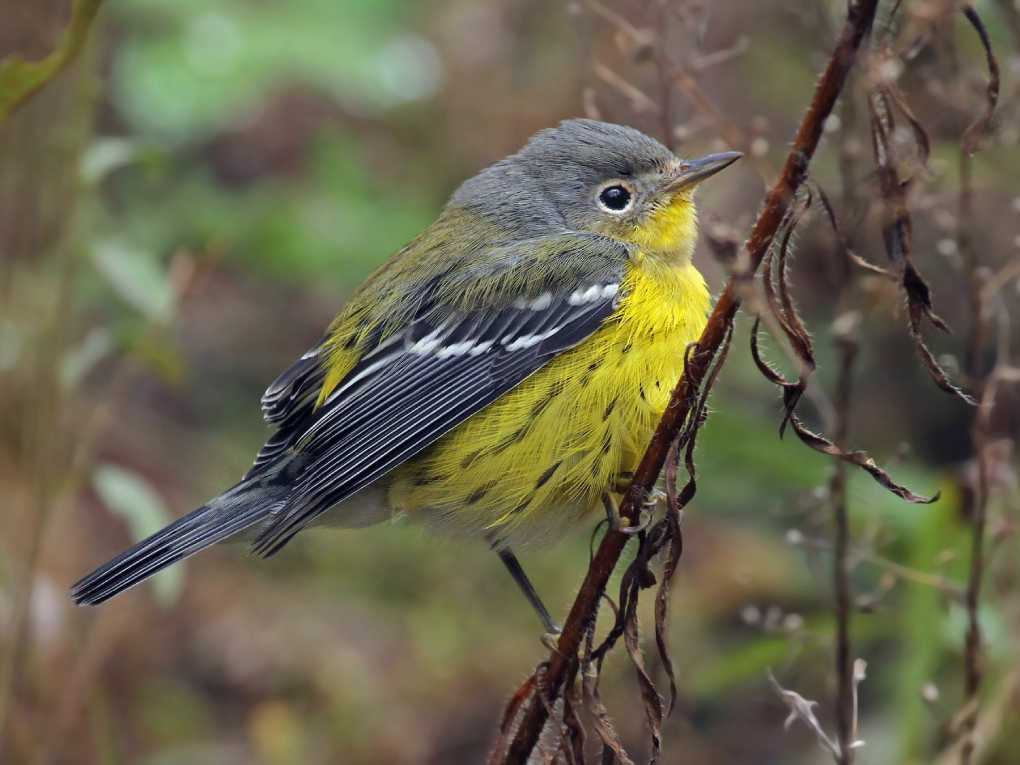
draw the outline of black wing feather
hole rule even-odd
[[[268,387],[261,400],[263,417],[268,424],[278,424],[286,420],[289,415],[301,406],[303,400],[317,395],[325,374],[324,368],[320,362],[320,353],[323,347],[321,342],[316,347],[312,348],[286,370]]]

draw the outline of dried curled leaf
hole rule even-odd
[[[661,752],[662,740],[662,725],[664,718],[664,710],[663,701],[657,690],[653,681],[644,664],[640,648],[640,635],[637,611],[638,599],[636,595],[630,599],[625,620],[624,643],[638,681],[644,707],[647,725],[651,741],[651,754],[649,760],[649,765],[656,763]]]
[[[667,640],[669,624],[669,608],[672,582],[683,551],[683,539],[680,513],[669,509],[666,518],[668,526],[668,546],[665,556],[662,576],[656,593],[654,610],[656,647],[669,684],[669,699],[666,715],[670,715],[675,707],[678,694],[674,664]],[[693,486],[694,479],[692,473],[687,486]]]
[[[722,343],[711,361],[702,386],[691,392],[690,416],[672,445],[668,481],[668,509],[665,517],[648,530],[640,532],[638,554],[623,575],[620,585],[620,608],[603,592],[615,615],[614,624],[600,645],[593,649],[595,624],[593,619],[585,634],[585,647],[572,673],[581,672],[581,698],[564,699],[559,719],[554,715],[543,692],[542,677],[545,665],[540,665],[508,702],[492,757],[502,756],[518,721],[518,716],[526,701],[535,697],[547,706],[551,725],[556,725],[560,752],[570,762],[582,762],[585,735],[576,711],[582,702],[594,722],[596,731],[603,745],[603,761],[632,765],[598,691],[598,681],[604,658],[622,637],[638,681],[650,736],[651,763],[656,763],[661,752],[663,721],[676,705],[677,689],[674,666],[667,645],[669,591],[683,548],[680,520],[683,508],[696,492],[696,469],[693,456],[699,431],[706,418],[708,396],[716,381],[731,344],[733,328],[729,323]],[[638,610],[640,591],[655,585],[657,581],[650,567],[651,560],[665,549],[663,575],[656,594],[655,613],[656,645],[669,681],[670,697],[668,707],[663,701],[641,655]],[[682,490],[677,491],[676,470],[682,452],[689,478]],[[699,351],[695,343],[686,349],[685,364]]]
[[[542,751],[546,761],[565,762],[571,765],[584,765],[584,730],[577,713],[581,697],[575,692],[568,692],[551,704],[548,698],[548,688],[545,681],[548,663],[543,661],[527,679],[518,687],[505,706],[496,738],[492,745],[487,761],[488,765],[496,765],[505,761],[514,737],[530,702],[535,699],[545,706],[548,716],[542,739],[536,751]],[[573,678],[577,671],[577,665],[575,661],[567,687],[573,687]],[[565,759],[559,759],[561,753]]]
[[[708,397],[726,360],[731,344],[733,327],[730,323],[709,370],[687,423],[672,446],[666,464],[667,512],[663,520],[664,528],[663,546],[667,547],[664,557],[662,577],[655,597],[655,636],[658,653],[669,684],[670,695],[666,715],[671,715],[678,696],[674,665],[668,645],[669,607],[673,579],[683,551],[683,540],[681,522],[683,509],[693,498],[697,489],[694,456],[698,434],[706,418]],[[677,474],[680,452],[683,451],[688,479],[682,489],[677,489]],[[685,354],[685,365],[698,347],[692,343]]]
[[[939,388],[971,405],[976,405],[975,399],[951,380],[949,374],[937,361],[925,343],[921,330],[922,321],[927,318],[936,328],[948,333],[949,327],[933,310],[930,288],[912,262],[911,220],[906,198],[909,182],[901,179],[896,165],[891,136],[894,126],[892,99],[887,89],[876,87],[869,99],[871,135],[880,189],[884,205],[883,239],[889,260],[900,270],[901,284],[908,302],[909,331],[919,355],[929,375]]]
[[[539,750],[545,752],[547,760],[557,760],[556,753],[562,753],[569,765],[583,765],[583,748],[578,752],[576,738],[570,730],[579,723],[568,698],[569,694],[565,693],[550,702],[550,694],[545,680],[548,664],[543,662],[536,670],[533,676],[536,680],[534,697],[541,701],[547,712],[546,732],[550,741],[544,744],[539,742]],[[566,687],[572,687],[578,669],[578,663],[575,658],[570,665]]]
[[[811,338],[793,302],[789,289],[787,263],[792,235],[797,225],[812,203],[812,194],[809,190],[788,210],[780,229],[782,233],[778,250],[770,248],[764,260],[762,281],[770,314],[774,317],[790,345],[800,367],[798,381],[794,383],[768,378],[774,383],[782,386],[785,412],[778,431],[781,437],[798,402],[806,389],[807,379],[816,368]],[[773,264],[778,258],[778,264],[774,270]]]
[[[999,64],[992,48],[987,29],[973,5],[967,4],[962,9],[964,15],[976,32],[984,49],[989,76],[986,91],[986,102],[984,112],[977,117],[965,131],[962,140],[963,148],[968,154],[972,154],[978,150],[981,140],[991,132],[993,118],[998,101],[1000,86],[1000,77]]]
[[[575,683],[571,683],[565,690],[563,697],[563,733],[562,737],[563,749],[567,757],[567,762],[573,765],[585,765],[585,747],[586,737],[583,724],[578,714],[578,710],[582,707],[583,703],[580,690]]]
[[[760,372],[769,380],[783,389],[784,404],[790,425],[800,440],[812,449],[847,462],[864,470],[882,486],[897,496],[912,503],[927,504],[934,502],[940,497],[938,493],[929,498],[919,495],[894,482],[888,474],[864,451],[844,451],[827,439],[807,428],[797,416],[793,410],[800,398],[799,383],[791,383],[781,373],[762,358],[759,351],[758,336],[761,319],[757,319],[752,329],[751,340],[751,351],[752,357]]]
[[[537,682],[536,678],[538,670],[536,668],[536,672],[530,675],[518,688],[512,696],[505,709],[500,724],[500,731],[503,735],[508,732],[515,720],[518,711],[524,702],[532,696],[535,690]]]
[[[927,131],[913,112],[902,93],[895,86],[885,85],[880,89],[891,104],[906,120],[913,136],[918,150],[918,161],[922,166],[926,166],[931,154],[931,142]]]
[[[922,320],[926,318],[937,328],[947,333],[951,331],[948,326],[932,309],[929,288],[909,261],[903,271],[903,285],[908,301],[908,329],[923,363],[929,375],[939,388],[959,398],[971,406],[977,406],[977,399],[950,380],[949,375],[937,361],[924,341],[921,331]]]
[[[926,497],[914,493],[893,481],[887,472],[880,468],[873,459],[865,451],[843,451],[822,436],[809,430],[794,416],[791,420],[791,424],[798,437],[806,444],[816,450],[845,461],[861,468],[871,475],[881,486],[908,502],[920,504],[929,504],[937,501],[940,495],[937,491],[932,497]]]
[[[606,750],[621,760],[622,745],[598,696],[597,678],[604,658],[622,637],[638,681],[649,731],[653,763],[661,751],[661,733],[663,720],[674,708],[677,696],[675,671],[667,643],[669,591],[683,548],[680,520],[683,507],[694,495],[696,488],[694,453],[697,435],[705,420],[708,396],[726,359],[732,335],[731,324],[718,350],[711,360],[701,388],[691,392],[692,401],[688,419],[670,448],[670,457],[667,461],[667,487],[668,507],[665,517],[649,529],[639,534],[639,548],[634,560],[625,571],[620,583],[618,607],[606,596],[615,613],[614,624],[598,647],[591,649],[591,631],[586,637],[590,644],[582,660],[586,705],[596,724],[596,730]],[[668,705],[664,705],[640,653],[638,605],[641,590],[656,585],[656,578],[650,568],[651,561],[664,550],[663,574],[656,593],[655,612],[656,646],[669,682],[670,696]],[[689,478],[682,490],[677,490],[676,473],[682,452]],[[686,350],[685,365],[699,349],[693,344]]]
[[[938,496],[927,498],[916,494],[898,484],[864,451],[844,451],[827,439],[807,428],[796,414],[796,408],[806,390],[808,377],[816,369],[812,341],[795,307],[789,289],[787,263],[792,233],[812,202],[812,195],[806,193],[798,203],[792,206],[783,224],[780,244],[767,253],[763,268],[763,284],[768,308],[793,350],[800,368],[799,378],[793,382],[762,358],[759,345],[760,316],[753,324],[750,341],[752,358],[763,376],[782,390],[784,413],[780,435],[788,423],[802,442],[815,450],[848,462],[866,471],[883,487],[907,501],[918,503],[933,502]],[[777,266],[773,269],[773,260],[778,260]],[[829,210],[834,226],[836,220]]]
[[[617,761],[621,765],[634,765],[633,761],[626,752],[599,692],[599,683],[601,660],[593,659],[593,644],[595,627],[594,620],[589,626],[585,634],[585,648],[581,663],[581,689],[585,706],[592,718],[598,735],[603,744],[603,762]],[[603,594],[604,598],[618,617],[619,612],[614,602],[607,595]]]
[[[615,617],[613,625],[598,647],[590,651],[590,659],[595,672],[599,671],[605,658],[622,636],[627,643],[628,629],[637,630],[637,606],[641,589],[655,585],[656,579],[649,566],[651,560],[667,541],[667,520],[663,519],[646,532],[639,533],[639,548],[637,554],[622,576],[619,589],[620,607],[616,606],[608,596],[603,596],[611,604]],[[661,710],[661,699],[652,684],[650,688],[656,700],[649,705],[648,689],[645,682],[651,683],[638,653],[636,658],[628,646],[628,652],[637,673],[653,740],[653,749],[661,744],[661,723],[664,716]],[[675,677],[671,674],[671,691],[675,694]],[[670,670],[673,663],[669,660]]]
[[[818,196],[829,223],[833,231],[841,255],[850,263],[874,275],[895,281],[897,277],[892,272],[879,266],[872,264],[850,248],[840,226],[830,199],[822,187],[814,182],[813,187]]]
[[[529,701],[534,697],[537,686],[537,678],[541,667],[539,667],[518,687],[506,704],[500,723],[499,731],[493,743],[487,763],[491,765],[497,765],[504,760],[508,748],[519,724],[519,718],[525,708],[525,703]]]

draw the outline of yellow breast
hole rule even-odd
[[[674,263],[639,255],[632,263],[622,289],[623,298],[615,314],[597,333],[558,357],[494,403],[465,422],[395,473],[389,495],[392,508],[412,514],[424,511],[470,533],[501,527],[517,536],[528,527],[541,536],[548,524],[534,521],[566,521],[596,505],[602,493],[614,487],[620,474],[634,469],[681,374],[685,349],[703,330],[710,300],[704,280],[690,262]]]

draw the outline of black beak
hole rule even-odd
[[[664,191],[675,192],[694,187],[709,177],[725,169],[743,156],[741,152],[730,151],[712,154],[696,159],[683,161],[677,172],[667,179]]]

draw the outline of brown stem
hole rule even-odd
[[[973,425],[972,439],[977,467],[977,479],[971,506],[971,548],[968,576],[964,593],[964,603],[968,623],[964,644],[964,707],[967,711],[964,718],[960,756],[960,765],[971,765],[975,747],[974,737],[978,716],[978,697],[982,681],[980,662],[982,638],[979,616],[980,598],[985,566],[984,551],[988,486],[988,463],[986,429],[990,409],[994,404],[994,382],[983,378],[981,356],[986,341],[987,323],[984,287],[976,254],[972,246],[970,229],[973,213],[972,159],[969,152],[961,146],[960,155],[960,184],[958,206],[957,246],[967,269],[970,288],[971,327],[965,352],[965,370],[971,381],[971,385],[977,392],[984,388]]]
[[[979,276],[979,266],[974,249],[971,245],[969,224],[974,214],[973,205],[972,156],[961,148],[959,155],[960,186],[959,191],[957,222],[957,250],[963,259],[968,277],[970,293],[971,322],[969,335],[965,349],[964,370],[972,387],[976,390],[981,373],[981,355],[986,343],[987,332],[986,307],[983,298],[984,286],[983,281]]]
[[[985,546],[987,507],[989,491],[989,467],[988,446],[991,414],[994,409],[997,380],[993,377],[987,380],[973,428],[973,441],[978,472],[971,512],[971,549],[969,571],[964,598],[968,624],[965,640],[964,673],[964,707],[967,711],[963,723],[963,738],[960,757],[960,765],[970,765],[973,759],[978,713],[978,698],[982,683],[981,657],[982,633],[979,618],[980,601],[985,569]]]
[[[746,264],[733,275],[716,305],[698,342],[698,351],[691,355],[684,376],[674,389],[670,402],[640,463],[620,508],[622,515],[636,521],[641,503],[657,480],[671,445],[687,418],[694,400],[712,360],[726,337],[740,303],[738,293],[739,283],[749,278],[761,262],[798,189],[806,177],[809,164],[821,137],[825,120],[830,114],[856,61],[858,52],[874,21],[878,0],[859,0],[848,5],[847,18],[834,51],[815,89],[811,103],[801,122],[779,178],[769,192],[746,245]],[[603,591],[629,537],[611,529],[603,539],[593,559],[569,614],[555,651],[551,652],[544,678],[543,698],[533,698],[525,713],[504,761],[509,764],[524,765],[528,760],[548,719],[548,703],[557,697],[577,654],[588,625],[594,617]]]
[[[836,604],[836,650],[835,665],[838,682],[836,705],[837,731],[839,748],[838,761],[841,765],[852,765],[854,750],[851,746],[856,736],[854,729],[854,692],[850,629],[852,603],[849,577],[850,567],[849,557],[850,537],[846,491],[847,471],[845,461],[836,458],[829,488],[835,523],[833,558],[833,581]],[[845,335],[837,339],[841,359],[835,405],[836,413],[836,430],[833,442],[841,448],[845,448],[851,408],[852,371],[857,350],[856,342],[851,336]]]
[[[833,586],[835,597],[836,635],[835,670],[837,678],[836,711],[838,758],[839,765],[852,765],[854,758],[853,742],[857,736],[851,633],[851,616],[853,601],[850,580],[852,566],[847,493],[847,464],[842,460],[834,457],[829,489],[834,524],[833,543]],[[846,449],[851,419],[853,371],[858,349],[854,319],[848,315],[850,293],[856,273],[849,257],[840,257],[835,260],[839,312],[834,327],[835,344],[840,360],[834,405],[834,443],[841,449]],[[854,156],[846,139],[856,122],[855,102],[852,94],[842,99],[841,118],[844,139],[839,150],[839,169],[843,207],[852,221],[859,214],[858,191],[855,183]],[[853,247],[851,226],[841,230],[833,226],[840,250],[844,255]]]

